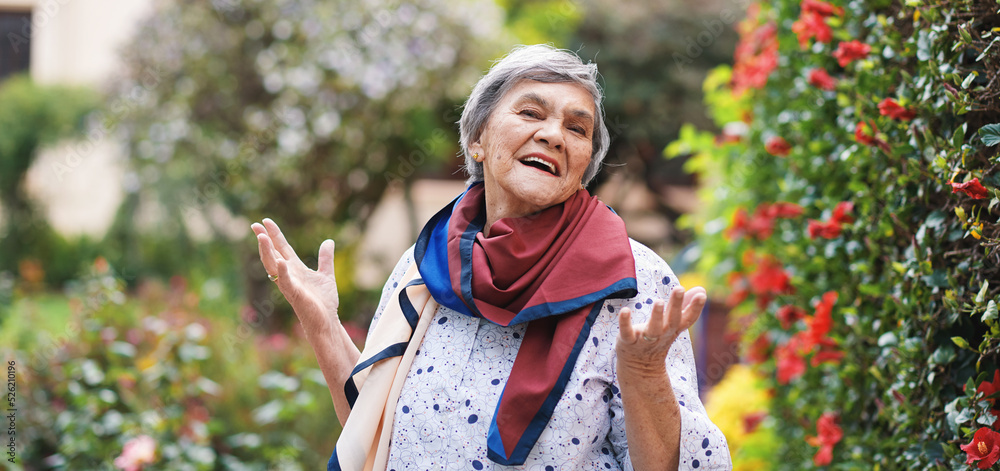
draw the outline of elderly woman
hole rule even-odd
[[[363,352],[359,352],[339,322],[333,240],[322,243],[316,272],[304,266],[272,220],[253,225],[263,265],[300,318],[330,388],[336,412],[344,427],[328,469],[596,469],[730,469],[726,439],[707,417],[698,396],[692,350],[687,331],[707,301],[704,288],[683,289],[665,262],[649,249],[628,238],[622,219],[584,189],[597,173],[610,143],[604,122],[596,68],[571,53],[544,46],[518,47],[492,67],[473,89],[459,123],[470,186],[426,224],[415,245],[402,256],[386,285]]]

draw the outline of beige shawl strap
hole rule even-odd
[[[392,294],[359,359],[358,366],[368,362],[373,358],[387,355],[391,355],[375,361],[351,377],[359,393],[337,443],[334,455],[327,468],[347,471],[385,470],[387,465],[389,447],[396,406],[402,387],[424,335],[438,306],[419,277],[417,266],[413,262]],[[411,306],[418,316],[416,327],[412,328],[404,311],[404,304]],[[399,356],[400,344],[405,344],[405,351]]]

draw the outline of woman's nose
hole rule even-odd
[[[561,150],[564,145],[562,131],[562,124],[557,120],[551,118],[540,123],[540,128],[536,131],[535,138],[538,141],[544,143],[549,147]]]

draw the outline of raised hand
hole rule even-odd
[[[339,322],[338,312],[339,298],[334,271],[334,257],[335,245],[333,241],[328,239],[323,242],[319,249],[317,270],[312,270],[301,261],[276,224],[271,219],[265,218],[263,224],[255,223],[250,225],[257,238],[260,257],[265,269],[275,282],[292,307],[307,333],[311,330],[328,326],[326,323]]]
[[[623,308],[619,314],[620,333],[616,346],[619,365],[641,371],[647,371],[653,374],[665,373],[665,359],[675,339],[697,320],[707,300],[706,291],[701,287],[696,287],[686,291],[680,286],[673,288],[666,304],[663,300],[655,300],[649,321],[643,324],[632,325],[630,308]]]

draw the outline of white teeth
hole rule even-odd
[[[533,162],[537,162],[542,164],[549,168],[549,170],[554,176],[556,172],[554,165],[542,159],[535,157],[528,157],[522,160],[524,162],[530,161]]]

